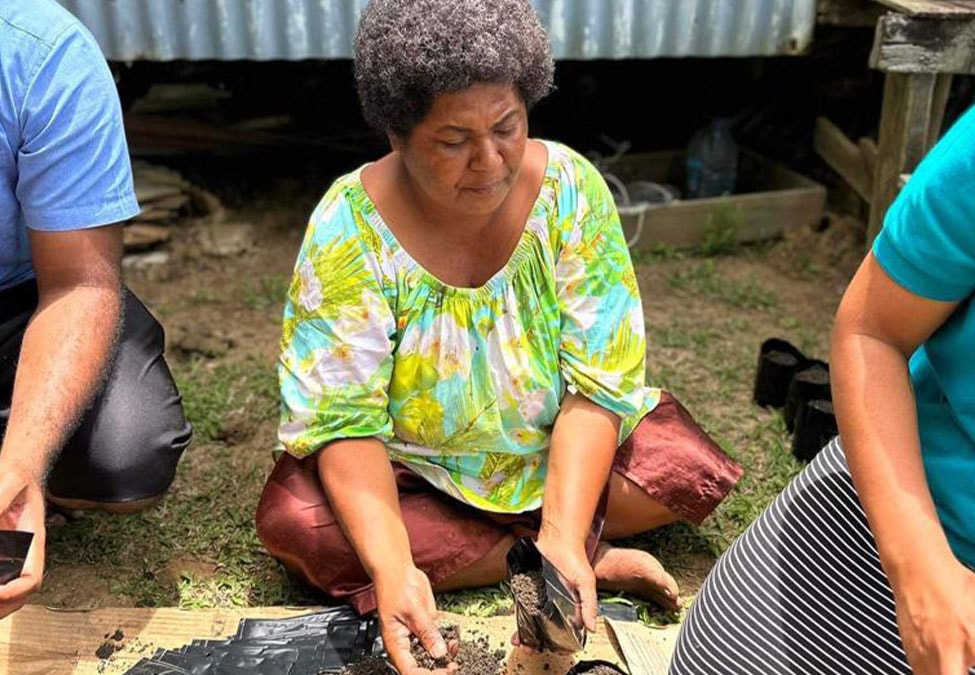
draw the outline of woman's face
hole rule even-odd
[[[519,173],[527,143],[527,109],[518,92],[511,84],[477,84],[463,91],[439,96],[426,116],[405,139],[393,135],[390,139],[393,147],[400,155],[414,185],[421,193],[421,198],[442,210],[468,216],[489,215],[499,208],[507,196]]]

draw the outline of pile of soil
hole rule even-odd
[[[410,639],[411,647],[411,654],[421,668],[432,670],[440,668],[444,668],[450,663],[450,659],[449,655],[436,659],[427,652],[417,636],[413,635]],[[459,628],[455,625],[448,625],[440,628],[441,635],[447,644],[459,641]]]
[[[545,603],[547,596],[545,580],[541,572],[535,570],[527,572],[514,574],[510,580],[511,591],[517,604],[530,616],[534,617],[540,615]]]
[[[459,667],[458,675],[499,675],[503,670],[503,664],[506,654],[502,649],[491,650],[488,637],[474,633],[470,638],[461,639],[459,630],[456,625],[441,626],[441,635],[448,644],[459,642],[459,648],[454,660]],[[418,639],[414,635],[411,639],[411,653],[420,667],[432,670],[446,667],[450,662],[449,656],[437,660],[428,654]]]
[[[503,664],[506,654],[504,650],[500,649],[491,650],[489,641],[486,636],[476,636],[469,640],[462,640],[455,660],[459,666],[458,675],[499,675],[504,672]]]
[[[370,656],[355,663],[347,665],[340,671],[339,675],[393,675],[395,671],[384,657],[376,656]]]
[[[577,671],[577,675],[620,675],[621,671],[618,669],[606,664],[596,664],[595,666],[581,671]]]

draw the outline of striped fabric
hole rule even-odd
[[[768,675],[803,673],[828,674],[910,673],[897,628],[893,597],[838,439],[834,439],[733,545],[713,568],[682,628],[670,671],[671,675],[739,674]]]

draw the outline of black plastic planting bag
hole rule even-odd
[[[566,673],[566,675],[588,675],[592,673],[600,675],[608,675],[611,673],[621,675],[626,675],[626,672],[611,662],[602,660],[591,660],[587,661],[581,661]]]
[[[513,596],[519,640],[522,644],[540,650],[575,652],[585,648],[586,632],[582,621],[581,604],[568,585],[564,577],[540,552],[531,538],[523,537],[511,548],[507,556],[509,587]],[[522,574],[531,576],[540,574],[545,583],[539,608],[525,606],[519,599],[512,584],[515,576]]]
[[[10,530],[0,530],[0,585],[20,577],[34,534],[29,532]]]

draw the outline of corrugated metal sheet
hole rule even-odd
[[[355,25],[367,0],[58,0],[89,27],[109,59],[123,61],[150,60],[254,60],[326,58],[351,58]],[[814,30],[816,0],[532,0],[550,31],[556,59],[573,59],[748,56],[802,53],[809,45]]]

